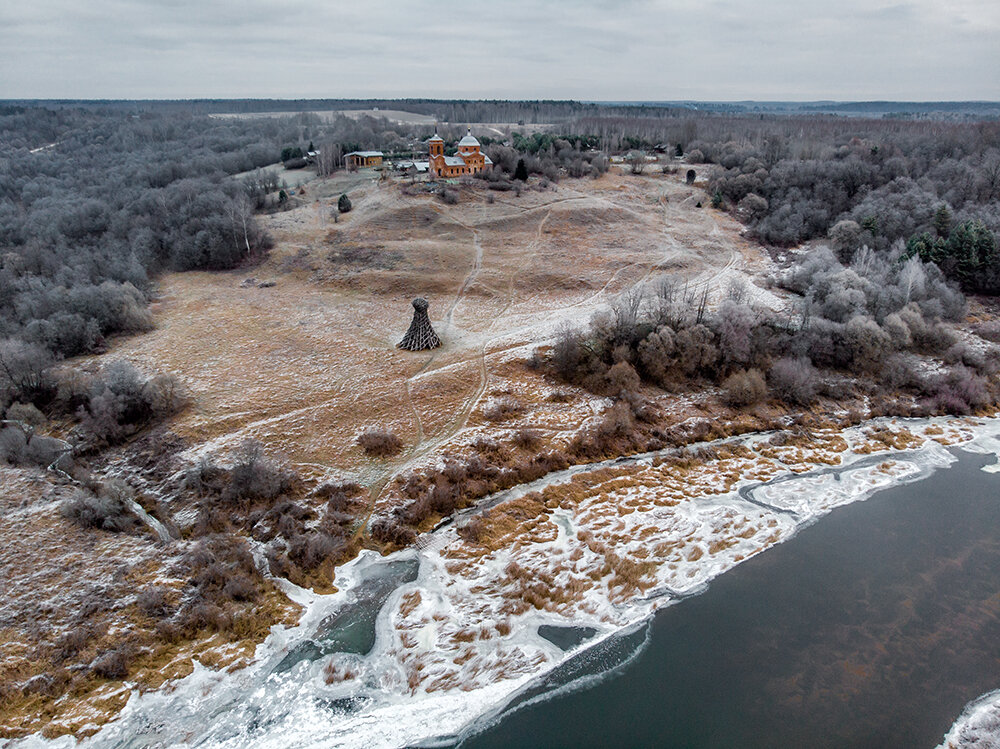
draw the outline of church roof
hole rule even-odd
[[[480,142],[473,136],[471,134],[471,128],[468,129],[467,135],[462,138],[458,144],[459,147],[466,146],[480,146]]]
[[[443,139],[435,132],[434,136],[428,140],[430,141],[428,142],[443,142]]]

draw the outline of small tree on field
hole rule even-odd
[[[346,213],[352,210],[352,204],[350,200],[346,194],[342,194],[338,201],[338,210],[342,213]]]
[[[526,166],[523,158],[518,160],[517,165],[514,172],[514,179],[522,181],[526,181],[528,178],[528,174]]]
[[[738,407],[752,405],[764,399],[767,391],[765,380],[758,370],[752,368],[746,371],[739,370],[728,377],[723,384],[723,398],[729,404]]]

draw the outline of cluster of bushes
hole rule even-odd
[[[73,496],[63,502],[61,512],[64,517],[85,529],[98,529],[114,533],[131,532],[140,527],[141,523],[130,507],[130,500],[134,499],[134,491],[124,482],[113,480],[100,484],[94,493],[81,489],[76,490]]]
[[[996,356],[961,346],[945,321],[961,319],[966,306],[962,294],[945,282],[939,269],[914,257],[907,259],[899,246],[882,254],[865,248],[845,267],[829,249],[820,249],[789,270],[778,282],[802,296],[797,316],[777,315],[747,304],[737,289],[714,310],[708,310],[705,295],[685,295],[668,281],[620,298],[608,313],[597,316],[586,331],[562,330],[545,365],[559,378],[601,394],[628,399],[642,381],[669,390],[684,390],[707,383],[723,386],[725,399],[735,406],[747,406],[764,398],[767,392],[790,403],[806,404],[823,391],[835,397],[841,393],[822,374],[839,371],[878,390],[909,389],[922,398],[924,410],[965,413],[983,405],[989,397],[985,378],[997,368]],[[935,355],[951,367],[945,375],[923,375],[916,354]]]
[[[272,573],[305,583],[305,576],[326,564],[335,564],[348,553],[355,514],[350,511],[363,501],[363,489],[355,484],[323,484],[313,491],[312,498],[326,501],[320,512],[294,498],[301,493],[301,481],[297,473],[283,461],[265,454],[260,444],[254,440],[247,440],[236,449],[231,468],[222,467],[208,457],[187,472],[182,488],[198,496],[198,515],[190,533],[196,537],[226,534],[236,530],[247,532],[257,541],[268,544],[266,552]]]
[[[93,377],[72,376],[66,379],[58,396],[67,407],[79,402],[76,412],[83,434],[92,447],[119,443],[151,424],[178,412],[188,403],[186,391],[172,375],[143,376],[129,361],[117,360],[107,364]]]
[[[370,533],[376,541],[403,547],[415,539],[414,529],[423,526],[429,518],[448,515],[489,494],[540,478],[549,473],[569,467],[572,457],[559,450],[536,452],[537,434],[521,435],[519,431],[508,444],[482,438],[474,444],[475,453],[464,460],[446,456],[440,467],[421,472],[411,472],[397,480],[397,486],[406,501],[405,505],[394,510],[392,516],[379,518],[371,524]]]
[[[155,629],[161,640],[172,642],[203,636],[210,633],[221,632],[240,638],[249,636],[261,626],[260,616],[252,605],[259,602],[268,585],[255,564],[252,554],[245,541],[228,534],[217,534],[198,539],[182,559],[176,573],[188,581],[179,594],[160,585],[148,586],[136,596],[136,606],[143,615],[155,622]]]
[[[15,464],[50,465],[70,452],[67,442],[35,433],[50,417],[76,420],[79,425],[72,438],[74,452],[120,443],[144,428],[180,411],[188,402],[186,391],[174,377],[167,375],[145,376],[129,363],[121,360],[110,362],[93,375],[75,370],[54,371],[52,356],[44,347],[14,339],[0,341],[0,412],[5,418],[0,428],[0,460]]]
[[[590,148],[590,143],[586,138],[559,137],[548,134],[538,134],[531,139],[525,139],[515,133],[512,137],[512,147],[493,143],[484,149],[494,164],[492,173],[482,173],[482,178],[490,181],[491,185],[512,179],[524,181],[531,174],[539,175],[552,182],[557,182],[562,174],[577,178],[587,176],[598,177],[608,171],[608,159],[604,154]]]
[[[23,410],[34,407],[17,404],[8,409],[8,418],[0,424],[0,465],[7,464],[15,466],[30,465],[43,468],[51,466],[64,470],[72,468],[72,447],[63,440],[35,433],[34,426],[18,418]]]
[[[225,529],[217,524],[226,522],[228,517],[237,517],[239,511],[246,513],[263,504],[270,504],[298,486],[300,480],[298,474],[282,460],[266,454],[258,440],[247,439],[234,450],[231,467],[220,466],[212,457],[206,456],[187,471],[181,487],[202,497],[201,515],[198,526],[206,532],[215,532]],[[222,510],[234,510],[232,514]]]
[[[403,444],[400,438],[392,431],[378,427],[369,427],[358,436],[357,442],[366,454],[375,457],[390,457],[397,454],[402,450]]]

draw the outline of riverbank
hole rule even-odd
[[[281,746],[290,742],[312,746],[401,746],[461,734],[473,720],[490,716],[580,652],[642,626],[652,613],[704,589],[712,579],[771,546],[786,541],[832,509],[868,497],[875,491],[919,479],[955,461],[947,446],[996,453],[1000,422],[983,419],[881,420],[786,445],[772,434],[754,434],[691,449],[686,457],[673,450],[563,476],[482,512],[479,539],[461,531],[474,517],[467,517],[430,535],[421,548],[383,557],[367,551],[338,571],[336,594],[321,596],[302,589],[290,592],[306,609],[298,627],[276,630],[257,651],[254,665],[233,675],[202,668],[162,692],[133,696],[119,718],[85,743],[89,746],[136,746],[151,742],[193,741],[213,746]],[[399,584],[376,608],[370,651],[336,651],[327,641],[330,618],[375,605],[357,596],[360,587],[401,559],[418,559],[417,579]],[[567,628],[581,630],[590,637],[575,644]],[[289,666],[287,658],[294,652],[306,655]]]
[[[955,451],[956,461],[922,481],[880,491],[868,501],[843,507],[785,543],[716,579],[702,595],[658,612],[625,653],[584,653],[553,670],[538,687],[519,696],[501,716],[468,731],[461,749],[489,749],[513,744],[528,735],[536,747],[654,746],[693,749],[735,746],[747,749],[801,746],[828,748],[871,746],[892,749],[935,746],[967,701],[997,684],[996,643],[1000,638],[1000,609],[996,581],[1000,568],[1000,540],[995,532],[1000,515],[994,477],[982,471],[996,458]],[[953,747],[989,747],[989,706],[976,703],[953,736]]]

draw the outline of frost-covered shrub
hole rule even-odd
[[[275,458],[264,454],[261,444],[253,439],[247,439],[235,450],[233,466],[229,474],[228,483],[222,493],[223,499],[234,502],[251,502],[255,500],[272,500],[291,489],[298,479],[298,475],[292,468]]]
[[[160,375],[150,378],[145,377],[130,362],[119,360],[106,364],[101,371],[90,383],[85,404],[78,409],[81,425],[90,439],[98,444],[114,444],[123,440],[151,422],[171,415],[182,409],[187,403],[186,393],[178,381],[170,375]]]
[[[309,571],[315,570],[324,562],[332,557],[339,556],[345,547],[343,536],[335,537],[324,531],[312,531],[295,538],[290,542],[288,549],[288,558],[304,570]]]
[[[377,457],[389,457],[397,454],[402,450],[403,444],[401,439],[392,431],[379,427],[370,427],[363,431],[357,438],[358,445],[369,455]]]
[[[143,615],[155,619],[165,618],[173,612],[169,602],[169,588],[161,585],[153,585],[145,588],[137,595],[136,606]]]
[[[954,367],[942,377],[937,378],[933,385],[932,405],[939,413],[960,414],[966,414],[985,405],[990,399],[987,384],[984,378],[976,374],[964,366],[960,364]]]
[[[815,396],[818,382],[818,373],[806,357],[795,358],[785,357],[776,361],[769,371],[768,381],[775,394],[784,401],[807,406]]]
[[[5,463],[16,466],[21,464],[26,460],[27,440],[27,435],[23,430],[15,426],[0,428],[0,463]]]
[[[93,673],[102,678],[116,680],[125,678],[128,674],[128,665],[130,657],[130,650],[124,646],[106,652],[97,657],[91,666]]]
[[[7,410],[6,415],[6,419],[20,422],[30,427],[36,428],[44,424],[46,420],[44,415],[32,403],[13,403]]]
[[[537,430],[525,428],[523,428],[516,431],[512,437],[512,442],[518,447],[527,450],[535,449],[541,442],[541,435]]]
[[[728,377],[723,383],[723,398],[728,404],[738,407],[742,407],[754,404],[766,398],[767,388],[764,378],[758,370],[752,368],[748,370],[739,370]]]
[[[484,417],[489,421],[497,422],[507,420],[515,417],[524,412],[525,408],[521,402],[510,396],[503,396],[493,400],[484,407],[483,412]]]
[[[102,488],[99,494],[95,495],[79,490],[71,497],[62,503],[61,514],[84,529],[98,529],[116,533],[132,531],[140,525],[140,521],[132,512],[126,502],[128,491],[118,486]]]
[[[373,521],[370,527],[370,531],[372,538],[380,543],[403,547],[412,544],[416,539],[416,534],[412,529],[400,524],[394,520],[382,517]]]

